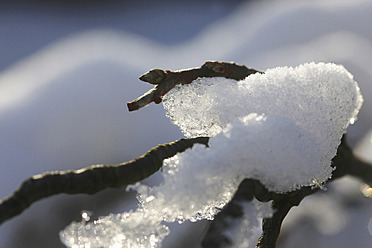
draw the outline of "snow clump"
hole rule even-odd
[[[270,190],[277,192],[287,192],[303,186],[323,183],[332,175],[331,160],[335,156],[342,136],[346,131],[349,124],[354,122],[361,106],[363,101],[359,88],[352,75],[342,66],[329,63],[308,63],[294,68],[290,67],[280,67],[267,70],[264,74],[256,73],[238,82],[234,80],[222,78],[201,78],[188,85],[181,85],[164,97],[164,106],[167,110],[167,115],[173,123],[179,126],[186,137],[207,136],[214,136],[231,129],[239,128],[238,119],[245,118],[251,114],[262,115],[264,120],[256,118],[257,123],[250,123],[246,125],[248,130],[241,132],[242,137],[240,141],[231,139],[236,146],[233,150],[228,148],[231,159],[241,158],[245,163],[226,165],[230,167],[261,171],[252,174],[250,178],[255,178],[263,182],[271,182],[266,185]],[[271,122],[270,131],[259,132],[260,123]],[[293,167],[290,171],[284,168],[291,164],[297,164],[297,168]],[[286,128],[279,130],[284,122],[288,122]],[[307,153],[301,157],[295,154]],[[280,141],[276,141],[277,137],[281,137]],[[275,153],[275,158],[269,155]],[[292,179],[297,181],[295,186]],[[251,149],[256,151],[250,154]],[[281,165],[272,166],[277,163]],[[203,160],[208,160],[203,156]],[[275,185],[270,184],[275,181]],[[297,147],[302,149],[293,149]]]
[[[164,97],[164,105],[167,110],[167,116],[178,125],[186,137],[211,136],[208,147],[199,144],[165,161],[162,174],[165,179],[159,186],[151,187],[138,183],[130,188],[139,191],[138,199],[141,203],[137,211],[104,217],[92,223],[73,223],[60,233],[61,239],[68,247],[157,247],[169,232],[163,222],[210,219],[224,206],[229,202],[243,179],[250,178],[257,179],[271,191],[283,193],[292,191],[305,186],[320,186],[330,178],[332,173],[331,160],[336,154],[341,138],[349,124],[354,122],[363,100],[357,84],[350,73],[343,67],[335,64],[309,63],[295,68],[285,67],[270,69],[263,74],[256,73],[239,82],[222,78],[204,78],[196,80],[190,84],[179,86]],[[269,215],[271,211],[266,211],[262,216]],[[253,209],[258,204],[252,202]]]

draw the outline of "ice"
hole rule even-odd
[[[165,222],[182,222],[186,220],[196,221],[202,219],[212,219],[230,201],[241,181],[246,178],[257,179],[273,192],[286,193],[305,186],[321,187],[332,175],[331,160],[335,154],[341,138],[350,122],[355,120],[362,103],[362,98],[357,84],[344,67],[335,64],[309,63],[295,68],[283,67],[268,70],[263,74],[252,75],[239,82],[217,78],[196,80],[193,84],[180,86],[165,97],[164,104],[170,118],[189,137],[204,135],[211,136],[209,146],[197,145],[165,161],[162,173],[164,180],[160,185],[152,187],[138,183],[128,188],[137,190],[140,204],[136,211],[104,217],[92,223],[73,223],[60,233],[61,239],[68,247],[83,247],[87,245],[91,247],[157,247],[169,232]],[[252,232],[247,226],[254,225],[250,217],[258,213],[252,210],[247,212],[241,224],[243,229]],[[248,239],[241,242],[247,243]]]

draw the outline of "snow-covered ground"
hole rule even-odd
[[[133,113],[127,111],[125,102],[133,100],[152,87],[138,81],[137,77],[151,68],[178,69],[202,65],[205,60],[234,61],[260,70],[285,65],[295,66],[307,62],[331,62],[342,64],[354,75],[364,97],[364,104],[358,116],[359,120],[349,128],[349,141],[354,145],[364,138],[364,147],[357,148],[366,156],[370,155],[371,133],[364,137],[372,126],[372,73],[370,69],[372,65],[372,1],[367,0],[289,1],[233,1],[157,2],[151,1],[138,3],[130,1],[115,3],[74,7],[65,5],[3,5],[0,14],[0,169],[0,198],[9,195],[29,176],[51,170],[75,169],[99,163],[116,163],[129,160],[142,154],[154,146],[181,138],[182,134],[166,117],[162,107],[154,104]],[[111,212],[122,212],[135,206],[133,194],[128,194],[123,190],[109,190],[94,196],[58,196],[36,203],[21,215],[0,226],[0,247],[63,247],[58,240],[58,232],[74,219],[79,219],[80,210],[89,210],[98,215],[106,215]],[[346,212],[341,199],[354,199],[356,203],[347,205],[347,215],[344,222],[328,221],[336,225],[325,231],[311,221],[303,222],[306,216],[316,220],[320,215],[308,213],[313,203],[321,212],[332,207],[332,203],[320,205],[313,202],[323,201],[320,196],[303,203],[290,217],[281,242],[282,248],[317,239],[319,247],[364,247],[372,241],[367,226],[372,215],[372,205],[369,199],[363,199],[356,193],[359,187],[355,182],[349,183],[355,191],[344,189],[349,180],[321,196],[338,201],[340,215]],[[179,226],[170,227],[178,238],[165,240],[164,247],[174,247],[174,242],[182,240],[176,230]],[[197,243],[204,227],[202,223],[197,226],[197,235],[193,240]],[[296,228],[302,223],[311,223],[301,228]],[[196,247],[193,243],[185,247]],[[156,177],[148,183],[155,183]],[[110,198],[113,203],[107,205]]]

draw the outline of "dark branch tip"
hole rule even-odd
[[[161,69],[152,69],[139,77],[140,80],[146,82],[147,82],[151,84],[157,85],[163,82],[165,77],[167,73],[167,72]]]
[[[137,100],[130,102],[127,103],[127,107],[130,112],[139,109],[138,105],[136,101]]]

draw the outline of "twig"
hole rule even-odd
[[[152,102],[158,104],[162,102],[162,97],[177,85],[180,84],[188,84],[200,77],[223,77],[237,80],[241,80],[254,73],[261,72],[257,70],[233,63],[212,61],[208,61],[200,67],[177,71],[154,69],[142,75],[139,79],[145,82],[156,85],[156,86],[135,100],[127,103],[128,110],[131,111],[137,110],[148,105]]]
[[[22,183],[19,189],[10,196],[0,201],[0,224],[9,219],[21,213],[33,203],[40,199],[61,193],[74,194],[78,194],[82,193],[89,194],[93,194],[109,187],[120,187],[126,185],[135,183],[148,177],[160,169],[164,159],[174,156],[177,152],[182,152],[188,148],[192,147],[196,143],[207,144],[210,138],[206,137],[200,137],[191,139],[182,139],[178,141],[167,144],[157,146],[142,156],[131,161],[125,163],[114,165],[97,165],[74,171],[49,172],[31,177]]]

